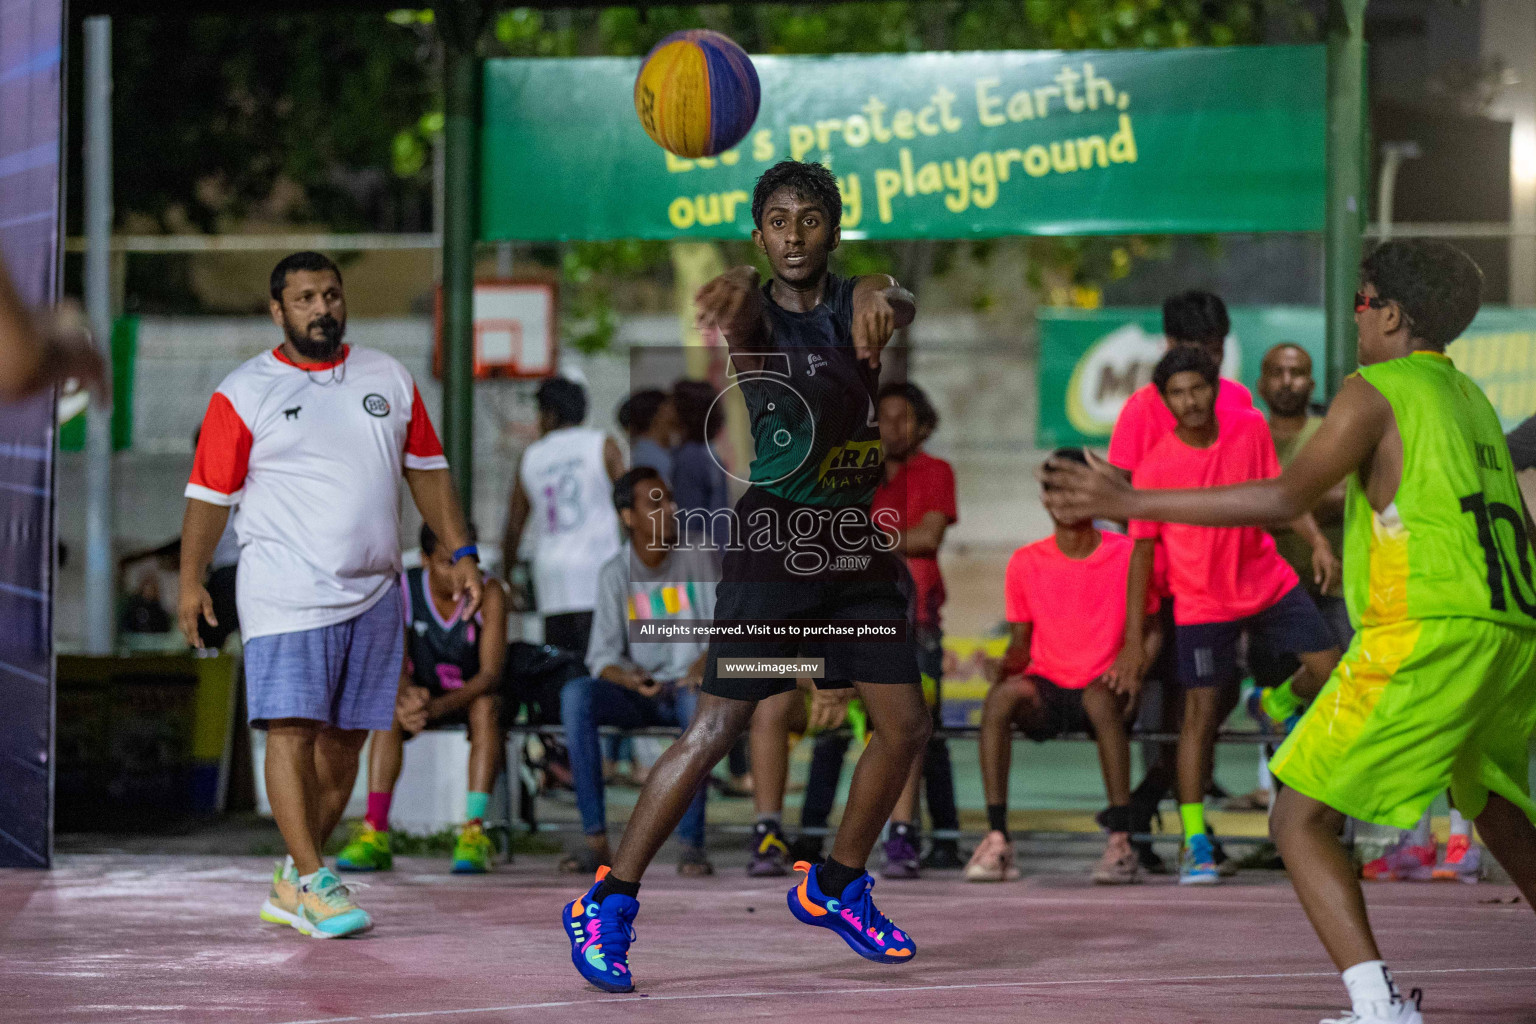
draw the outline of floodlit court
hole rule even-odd
[[[1225,885],[1192,892],[1162,878],[1133,888],[1095,888],[1078,875],[1033,875],[1009,884],[966,884],[953,872],[876,885],[884,907],[912,929],[920,952],[911,965],[896,967],[859,961],[835,936],[794,923],[784,905],[788,881],[746,879],[735,865],[706,880],[680,880],[665,862],[647,877],[632,957],[637,993],[607,996],[580,984],[571,969],[557,915],[582,883],[556,873],[549,857],[526,857],[488,877],[453,877],[440,860],[404,859],[363,893],[378,926],[362,938],[321,942],[255,919],[271,861],[255,858],[69,855],[51,873],[0,873],[0,1016],[10,1024],[319,1024],[396,1021],[453,1024],[518,1021],[656,1024],[753,1020],[1078,1024],[1201,1021],[1289,1024],[1338,1011],[1342,992],[1282,875],[1248,872]],[[1402,884],[1367,886],[1370,908],[1401,986],[1426,989],[1425,1009],[1447,1024],[1528,1024],[1535,1019],[1536,947],[1529,911],[1506,885]]]
[[[0,0],[0,1024],[1536,1024],[1536,96],[1536,1],[1522,0],[429,0]]]

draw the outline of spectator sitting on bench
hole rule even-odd
[[[561,712],[586,844],[581,851],[562,862],[562,871],[591,873],[612,859],[606,833],[604,790],[598,727],[687,726],[695,714],[708,644],[703,640],[630,643],[630,620],[666,619],[711,621],[719,571],[714,548],[679,543],[676,507],[669,487],[654,467],[635,467],[615,481],[612,500],[630,540],[600,570],[586,666],[594,675],[567,681],[561,693]],[[683,875],[709,875],[713,870],[703,850],[706,786],[701,785],[677,829],[685,847],[677,869]]]
[[[1017,877],[1007,825],[1007,792],[1013,727],[1017,726],[1028,738],[1042,742],[1073,731],[1094,734],[1110,806],[1108,846],[1092,877],[1100,885],[1138,882],[1141,870],[1130,842],[1130,752],[1125,717],[1142,684],[1141,667],[1153,663],[1161,640],[1156,628],[1157,598],[1149,597],[1139,661],[1119,657],[1126,638],[1125,592],[1134,544],[1127,536],[1099,531],[1091,521],[1064,522],[1054,519],[1055,534],[1015,551],[1005,573],[1005,604],[1013,635],[1001,660],[993,665],[993,684],[984,703],[979,741],[989,831],[964,871],[968,881],[1002,881]],[[1062,448],[1053,457],[1086,462],[1081,450]]]
[[[339,869],[353,871],[389,870],[393,865],[389,839],[389,812],[394,788],[401,772],[404,742],[428,726],[466,725],[470,745],[465,825],[460,829],[453,856],[452,872],[465,874],[489,872],[491,845],[483,830],[483,818],[503,753],[504,733],[501,726],[499,687],[506,650],[506,601],[500,582],[487,576],[481,610],[471,619],[463,619],[453,596],[452,554],[424,524],[419,535],[423,566],[409,569],[400,576],[405,614],[405,660],[392,730],[372,732],[369,755],[367,815],[337,859]],[[467,527],[473,544],[476,528]]]

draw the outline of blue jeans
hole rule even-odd
[[[606,834],[606,820],[599,725],[628,729],[659,726],[686,727],[697,712],[698,690],[670,685],[655,697],[646,697],[601,678],[580,677],[566,682],[561,693],[561,714],[583,831],[588,835]],[[702,848],[704,841],[706,783],[701,785],[678,827],[678,835],[685,843]]]

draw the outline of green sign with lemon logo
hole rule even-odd
[[[1149,382],[1155,365],[1165,348],[1159,308],[1125,307],[1087,311],[1046,309],[1039,313],[1039,414],[1036,443],[1041,449],[1074,444],[1106,445],[1121,407],[1133,391]],[[1479,383],[1492,402],[1506,431],[1536,411],[1536,310],[1490,307],[1482,310],[1464,336],[1448,349],[1457,366]],[[1304,307],[1240,307],[1230,310],[1232,326],[1222,367],[1223,375],[1256,389],[1264,354],[1276,344],[1298,344],[1312,356],[1318,385],[1315,401],[1323,401],[1324,320],[1320,309]],[[1255,406],[1265,413],[1262,401],[1255,395]]]

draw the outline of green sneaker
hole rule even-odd
[[[352,838],[338,856],[337,865],[339,870],[361,872],[384,871],[392,869],[392,855],[389,843],[389,832],[376,831],[366,821],[356,824]]]
[[[485,834],[481,822],[474,820],[465,824],[460,831],[453,855],[452,874],[474,874],[489,873],[491,869],[492,842]]]

